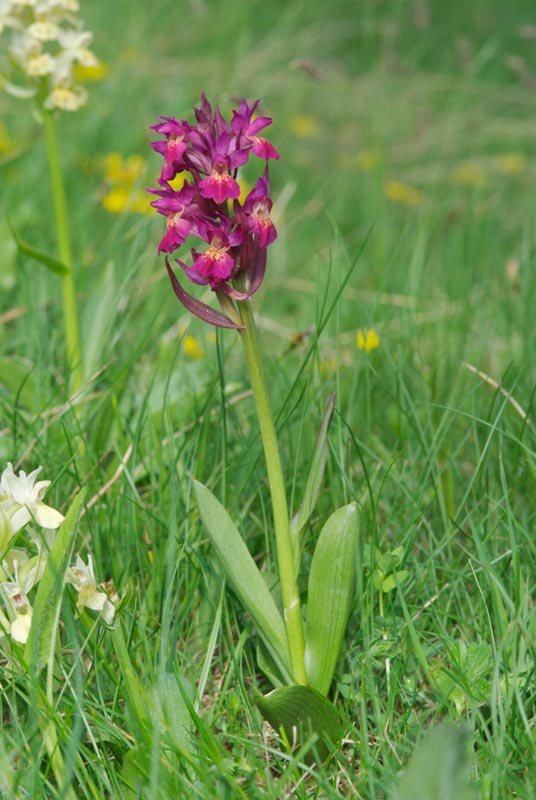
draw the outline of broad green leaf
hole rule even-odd
[[[45,664],[52,668],[66,573],[70,566],[81,505],[85,494],[83,490],[76,497],[59,529],[47,559],[45,570],[37,591],[29,636],[25,648],[25,654],[30,674],[37,676]]]
[[[333,704],[313,688],[300,685],[280,687],[265,696],[256,693],[255,701],[261,712],[276,731],[283,730],[289,742],[297,741],[300,746],[313,734],[316,739],[316,747],[321,758],[325,760],[339,743],[342,736],[342,728],[339,715]]]
[[[445,698],[454,704],[459,715],[466,714],[467,710],[481,705],[489,700],[491,689],[490,674],[492,662],[492,648],[487,644],[472,643],[467,645],[459,639],[449,650],[450,667],[445,664],[433,672],[433,684]]]
[[[121,779],[123,783],[122,790],[122,796],[127,800],[138,800],[142,795],[141,793],[149,779],[151,762],[150,755],[146,746],[138,744],[131,748],[124,758],[121,770]]]
[[[15,242],[19,251],[42,264],[53,272],[60,275],[69,273],[69,268],[62,262],[56,258],[44,253],[26,242],[20,238],[11,223],[8,223]]]
[[[178,678],[172,673],[163,673],[158,676],[158,680],[151,692],[151,717],[154,728],[161,735],[165,733],[173,745],[181,747],[190,752],[194,751],[192,735],[192,723],[190,713],[182,693],[186,692],[192,703],[193,701],[193,693],[191,685],[182,678]],[[182,691],[177,680],[182,682]]]
[[[355,562],[359,531],[359,514],[356,502],[341,508],[332,514],[323,527],[314,552],[309,579],[305,642],[305,667],[310,684],[323,695],[327,695],[333,676],[348,618],[355,570]]]
[[[409,571],[405,570],[400,570],[393,573],[388,576],[382,580],[381,585],[382,590],[385,594],[391,591],[398,585],[401,585],[406,579],[409,575]]]
[[[468,740],[467,728],[442,725],[429,731],[416,749],[406,772],[402,777],[393,794],[393,800],[414,800],[419,797],[428,800],[473,800],[475,794],[470,784],[470,765],[467,752]]]
[[[327,436],[333,414],[336,394],[332,394],[325,409],[317,438],[312,462],[306,484],[302,501],[297,512],[291,521],[291,535],[295,569],[298,570],[300,561],[300,536],[316,506],[324,473],[328,450],[328,441]]]
[[[206,528],[228,580],[246,610],[252,618],[258,631],[282,674],[289,683],[293,683],[290,670],[290,658],[285,625],[265,582],[236,527],[225,509],[209,489],[194,479],[193,484],[195,497],[201,518]]]

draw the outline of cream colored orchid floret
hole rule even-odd
[[[77,0],[0,0],[0,84],[11,94],[22,97],[36,95],[46,86],[46,94],[41,98],[45,109],[77,110],[87,102],[87,93],[84,88],[76,84],[74,73],[76,64],[89,68],[98,67],[99,62],[89,47],[93,34],[82,29],[82,24],[76,16],[79,6]],[[16,75],[25,77],[25,86],[21,86]]]
[[[42,468],[41,466],[28,475],[22,470],[15,476],[12,464],[8,463],[0,478],[0,510],[4,524],[7,517],[13,535],[23,528],[26,524],[32,520],[43,528],[55,530],[63,522],[64,516],[58,511],[44,503],[42,499],[51,481],[35,481]]]
[[[67,582],[72,584],[74,588],[78,593],[78,599],[76,605],[79,612],[86,608],[98,612],[106,624],[110,625],[113,621],[115,614],[115,608],[105,592],[99,591],[94,573],[92,557],[88,555],[87,566],[78,554],[77,556],[75,566],[68,569],[66,578]]]
[[[0,590],[8,604],[12,619],[8,626],[11,637],[16,641],[23,644],[27,641],[32,621],[33,609],[29,600],[28,594],[41,578],[47,561],[41,556],[35,556],[29,559],[22,551],[18,551],[20,555],[20,560],[13,560],[14,580],[1,580],[0,585]],[[2,567],[1,574],[2,579],[8,577]],[[5,561],[3,567],[7,566]]]

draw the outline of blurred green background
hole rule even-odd
[[[162,259],[155,254],[165,220],[150,211],[146,187],[155,186],[162,160],[149,148],[158,114],[189,119],[202,91],[227,114],[240,98],[261,99],[261,111],[274,117],[269,135],[282,157],[269,167],[279,239],[270,249],[265,283],[255,298],[292,500],[300,496],[321,413],[330,391],[338,390],[326,478],[312,530],[334,507],[357,497],[363,508],[363,569],[343,668],[336,684],[354,726],[349,783],[377,798],[395,780],[425,725],[439,716],[472,715],[484,799],[524,795],[533,770],[534,660],[534,432],[536,380],[535,347],[536,11],[533,0],[294,2],[85,0],[80,9],[103,67],[87,84],[91,100],[80,112],[58,118],[75,256],[87,389],[81,405],[70,410],[58,282],[42,265],[17,252],[6,218],[26,241],[49,253],[56,253],[48,174],[41,128],[28,104],[0,93],[0,462],[22,458],[69,483],[73,493],[84,483],[93,497],[112,477],[131,442],[129,466],[85,517],[84,530],[101,571],[122,587],[131,576],[138,590],[132,635],[141,668],[152,680],[164,655],[183,645],[181,665],[195,683],[205,651],[216,584],[213,561],[191,508],[189,472],[226,492],[230,512],[243,523],[251,550],[261,558],[268,548],[270,523],[259,442],[237,338],[233,332],[218,335],[187,314],[172,293]],[[387,621],[378,619],[377,592],[371,577],[376,546],[383,554],[402,548],[405,613],[394,590],[385,601]],[[228,772],[242,769],[240,736],[252,717],[232,708],[219,682],[206,714],[215,731],[239,731]],[[220,674],[236,661],[228,629],[220,639]],[[386,652],[392,660],[392,680],[385,679]],[[332,302],[334,310],[318,338],[313,327],[326,321]],[[236,626],[231,601],[225,625]]]

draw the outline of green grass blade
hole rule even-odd
[[[25,648],[25,657],[31,674],[36,676],[47,663],[51,668],[53,660],[66,573],[71,561],[79,514],[84,495],[82,490],[76,497],[68,511],[65,519],[59,529],[47,559],[45,570],[39,586],[34,604],[32,622],[28,639]]]
[[[302,501],[297,512],[291,521],[291,531],[295,568],[298,569],[300,561],[300,536],[316,506],[324,474],[328,450],[328,432],[333,414],[336,394],[332,394],[327,404],[321,423],[315,446],[313,458],[306,484]]]
[[[193,481],[194,491],[199,512],[229,582],[245,608],[252,618],[258,631],[279,668],[290,682],[290,658],[285,625],[265,582],[237,529],[225,509],[209,489],[197,481]]]
[[[306,625],[305,660],[306,670],[310,684],[323,695],[327,695],[333,676],[348,618],[355,570],[355,561],[359,530],[359,511],[355,502],[336,510],[326,522],[319,537],[312,560],[309,581]]]

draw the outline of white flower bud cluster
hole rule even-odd
[[[0,609],[0,644],[7,634],[20,644],[27,641],[32,621],[33,609],[28,595],[41,579],[46,566],[47,552],[55,538],[55,531],[65,519],[61,513],[44,503],[42,498],[51,481],[35,481],[42,468],[37,469],[27,475],[22,471],[16,476],[9,462],[0,477],[0,596],[4,603],[5,613]],[[91,555],[86,565],[78,555],[75,564],[67,570],[66,582],[71,584],[78,594],[77,608],[80,613],[85,607],[97,612],[106,624],[110,625],[114,620],[116,595],[111,597],[99,588],[95,578]],[[41,536],[29,525],[30,521],[43,529]],[[14,541],[19,545],[19,538],[25,546],[13,547]]]
[[[21,97],[35,96],[44,86],[45,94],[43,104],[45,108],[75,111],[87,102],[87,91],[75,81],[74,68],[76,64],[89,68],[96,68],[100,64],[89,48],[93,34],[83,30],[76,14],[79,9],[78,0],[0,0],[0,86],[13,95]]]

